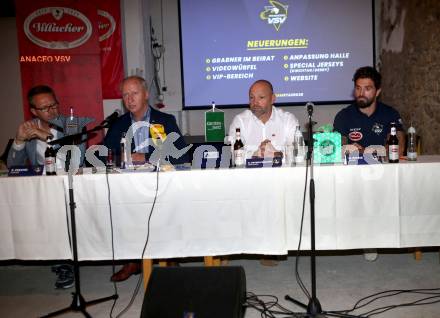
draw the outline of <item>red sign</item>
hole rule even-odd
[[[89,19],[79,11],[71,8],[55,7],[46,7],[37,10],[28,15],[24,22],[24,31],[29,40],[38,46],[50,49],[66,49],[78,47],[87,42],[92,34],[92,25]]]
[[[101,51],[102,79],[102,87],[103,97],[106,99],[110,99],[121,98],[120,85],[123,79],[123,60],[122,51],[121,28],[120,5],[120,0],[94,0],[98,7],[98,18],[99,38]]]
[[[54,89],[60,103],[60,112],[68,115],[69,108],[74,107],[75,115],[95,118],[96,122],[89,126],[93,126],[103,120],[103,113],[100,50],[98,38],[97,7],[85,1],[67,0],[16,0],[17,26],[17,31],[19,46],[19,57],[21,72],[24,114],[27,120],[31,117],[26,96],[29,89],[34,86],[42,84],[50,86]],[[98,136],[92,139],[91,145],[101,141],[102,136]]]

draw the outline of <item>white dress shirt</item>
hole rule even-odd
[[[268,121],[264,123],[253,114],[249,109],[235,116],[229,128],[229,134],[232,145],[235,141],[235,136],[236,128],[240,128],[241,135],[241,139],[248,152],[257,150],[262,141],[268,139],[277,150],[282,151],[287,144],[292,144],[296,128],[299,124],[297,118],[292,114],[276,107],[272,106],[272,114]]]

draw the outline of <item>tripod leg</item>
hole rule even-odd
[[[292,302],[298,306],[304,309],[307,309],[308,306],[305,304],[300,302],[293,298],[288,295],[287,296],[286,294],[285,299]]]
[[[40,317],[41,318],[46,318],[53,317],[69,312],[73,310],[71,307],[66,307],[66,308],[56,311]]]
[[[104,302],[112,300],[118,299],[118,295],[116,294],[110,296],[97,299],[89,301],[86,302],[85,306],[89,306]]]
[[[92,318],[92,316],[86,312],[85,308],[83,308],[79,311],[87,318]]]
[[[87,305],[92,305],[107,301],[112,299],[116,299],[119,297],[116,294],[111,296],[86,302],[81,294],[80,283],[79,262],[78,258],[77,245],[75,213],[76,204],[74,200],[73,181],[73,177],[69,170],[68,178],[69,184],[69,205],[70,209],[72,241],[73,257],[73,268],[75,279],[75,291],[72,295],[73,299],[71,306],[54,312],[41,317],[47,318],[48,317],[52,317],[72,311],[76,312],[80,312],[87,318],[91,318],[91,316],[87,313],[86,308]]]
[[[75,311],[79,311],[83,313],[86,318],[91,317],[85,310],[85,304],[84,300],[81,296],[76,293],[72,293],[73,298],[72,302],[70,306],[48,314],[41,317],[42,318],[54,317],[68,312]]]
[[[53,317],[72,311],[76,312],[80,312],[87,318],[91,318],[90,314],[87,313],[86,308],[86,307],[118,298],[118,295],[114,295],[93,300],[86,302],[82,296],[75,293],[73,295],[73,300],[70,306],[65,308],[48,314],[41,317],[42,318],[46,318]]]
[[[325,316],[336,317],[354,318],[364,318],[363,316],[359,316],[347,314],[342,313],[330,312],[326,312],[324,311],[323,313]]]

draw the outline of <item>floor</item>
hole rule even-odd
[[[437,288],[436,293],[440,294],[440,267],[438,250],[424,251],[422,260],[415,261],[412,253],[406,250],[382,250],[376,262],[365,262],[361,251],[356,251],[321,254],[317,258],[317,296],[324,310],[341,310],[352,308],[357,300],[375,293],[388,290],[419,289],[430,289]],[[70,305],[72,301],[72,289],[64,290],[54,290],[55,275],[50,271],[50,264],[43,262],[22,263],[0,262],[0,317],[34,317],[41,316]],[[295,255],[290,255],[279,262],[278,266],[270,267],[261,265],[257,257],[243,256],[231,257],[228,264],[243,266],[246,276],[247,291],[259,295],[273,295],[277,297],[280,304],[289,310],[300,312],[301,308],[283,299],[287,294],[306,303],[306,298],[299,288],[294,276]],[[86,263],[81,265],[81,293],[86,301],[112,295],[115,287],[109,280],[113,267],[107,263]],[[93,317],[116,317],[129,303],[140,275],[136,275],[124,282],[117,285],[119,297],[111,316],[110,312],[113,302],[107,302],[87,307],[88,313]],[[375,316],[380,317],[419,318],[440,317],[440,303],[418,306],[397,308]],[[426,297],[432,296],[434,301],[440,301],[440,296],[416,294],[409,295],[405,293],[377,301],[353,313],[360,314],[387,305],[410,302]],[[135,298],[133,303],[120,317],[139,317],[143,299],[143,285]],[[306,286],[310,287],[310,258],[306,255],[300,258],[300,275]],[[261,317],[260,312],[249,307],[245,314],[245,318]],[[197,259],[190,262],[182,262],[182,266],[198,266],[203,264]],[[82,313],[67,313],[59,317],[83,317]],[[276,317],[292,317],[292,315],[277,315]],[[267,297],[261,297],[265,301],[272,300]]]

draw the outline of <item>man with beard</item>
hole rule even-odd
[[[274,152],[283,151],[286,144],[292,144],[297,126],[299,126],[298,120],[294,115],[272,106],[276,99],[272,84],[266,80],[258,80],[251,85],[249,92],[249,103],[250,109],[243,112],[235,116],[229,128],[229,136],[234,139],[236,128],[240,128],[241,139],[248,150],[253,151],[255,156],[264,157],[273,157]]]
[[[403,155],[404,145],[404,135],[402,127],[402,121],[398,112],[393,108],[378,101],[377,99],[381,92],[381,75],[375,68],[367,66],[357,69],[353,77],[354,85],[354,92],[355,102],[342,110],[335,116],[334,123],[334,130],[342,134],[342,144],[351,144],[357,147],[360,152],[370,145],[385,145],[391,128],[391,123],[395,123],[397,131],[397,136],[399,140],[399,155]]]
[[[355,102],[342,110],[335,116],[334,123],[334,129],[342,134],[342,143],[353,145],[362,153],[366,147],[373,145],[380,145],[385,146],[391,127],[391,123],[395,123],[399,142],[399,155],[403,155],[404,145],[404,134],[402,131],[402,121],[398,112],[393,108],[378,101],[377,99],[381,92],[381,75],[375,68],[367,66],[357,69],[353,77],[354,85],[354,92]],[[364,249],[364,258],[368,261],[374,261],[378,258],[377,249]]]

